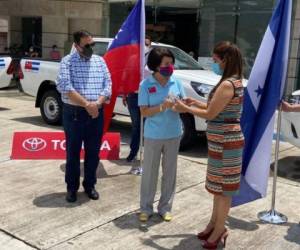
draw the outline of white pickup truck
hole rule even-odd
[[[62,105],[60,95],[56,89],[56,85],[55,81],[59,70],[59,62],[33,59],[21,59],[21,66],[24,76],[24,78],[20,81],[23,91],[28,94],[36,97],[35,107],[40,107],[41,114],[46,123],[51,124],[57,124],[61,123],[62,109]],[[215,74],[211,71],[203,70],[197,61],[181,50],[179,48],[169,45],[157,43],[151,43],[155,47],[167,47],[172,51],[175,57],[175,68],[174,75],[182,81],[187,96],[193,97],[202,101],[206,101],[209,93],[216,83],[219,81],[220,77]],[[184,127],[184,131],[181,142],[181,147],[182,149],[188,146],[196,131],[206,131],[206,125],[205,120],[193,116],[188,114],[182,114],[181,116]],[[103,56],[107,50],[108,44],[113,40],[110,38],[94,38],[96,44],[94,50],[96,54]],[[118,98],[114,111],[114,113],[124,115],[129,115],[127,108],[123,106],[121,98]]]
[[[281,134],[282,138],[293,145],[300,148],[300,112],[284,112],[282,113]],[[296,90],[298,91],[293,92],[290,98],[289,102],[293,104],[300,104],[300,90]]]
[[[10,66],[12,59],[11,57],[0,57],[0,88],[3,88],[9,86],[12,78],[12,75],[8,75],[7,72],[9,66]]]

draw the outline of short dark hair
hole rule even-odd
[[[80,30],[73,33],[73,39],[76,44],[79,44],[81,39],[81,38],[86,37],[92,36],[90,35],[92,34],[85,30]]]
[[[149,35],[145,35],[145,39],[147,39],[151,41],[152,41],[151,36]]]
[[[168,57],[172,58],[173,62],[174,65],[175,61],[175,58],[173,54],[169,49],[160,47],[154,47],[150,52],[148,58],[147,65],[150,70],[156,72],[158,68],[162,61],[163,57]]]

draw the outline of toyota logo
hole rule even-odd
[[[44,149],[47,145],[46,141],[40,138],[35,137],[33,138],[29,138],[23,141],[22,146],[25,150],[33,152],[40,151]]]

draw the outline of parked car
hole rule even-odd
[[[10,57],[0,57],[0,88],[3,88],[9,86],[11,81],[12,77],[11,75],[7,74],[7,71],[12,61],[12,58]]]
[[[300,112],[283,112],[282,114],[281,135],[285,141],[289,142],[290,143],[295,146],[300,148]],[[293,92],[289,100],[290,103],[300,104],[300,90],[296,90],[298,91]]]
[[[21,67],[24,75],[24,79],[21,79],[21,85],[24,92],[28,94],[36,97],[36,101],[35,106],[40,108],[41,114],[46,123],[51,124],[60,124],[62,115],[62,103],[60,97],[60,95],[56,89],[56,85],[55,81],[59,70],[59,62],[45,60],[27,59],[26,58],[21,60]],[[193,97],[202,101],[206,101],[209,93],[216,83],[220,80],[221,77],[208,70],[203,70],[199,63],[182,50],[174,46],[158,43],[153,43],[153,47],[167,47],[174,53],[175,59],[175,68],[174,75],[182,81],[187,96]],[[205,119],[197,118],[189,114],[182,114],[181,116],[184,127],[184,131],[181,142],[181,147],[182,149],[188,146],[196,131],[206,131],[206,124]],[[107,50],[108,44],[113,40],[110,38],[94,38],[95,42],[95,48],[94,50],[96,54],[103,56]],[[124,115],[129,115],[127,108],[123,106],[120,96],[117,100],[114,113]]]

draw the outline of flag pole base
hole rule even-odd
[[[274,210],[270,210],[268,211],[263,211],[258,213],[258,217],[260,220],[260,221],[272,224],[283,224],[287,222],[288,220],[288,218],[284,215]]]

